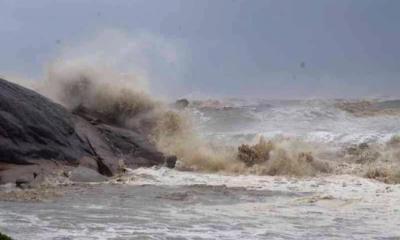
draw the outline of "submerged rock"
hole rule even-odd
[[[166,157],[160,152],[156,148],[146,137],[142,135],[131,130],[108,125],[102,124],[95,126],[99,131],[107,142],[110,147],[113,154],[121,159],[123,159],[126,166],[131,168],[144,167],[150,167],[156,165],[161,165],[165,163]]]

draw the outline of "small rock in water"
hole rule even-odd
[[[175,107],[179,109],[183,109],[187,107],[188,107],[189,103],[190,102],[186,99],[180,99],[175,102]]]
[[[176,163],[177,159],[177,157],[175,156],[170,156],[166,158],[166,167],[170,168],[172,168],[170,169],[175,168]]]
[[[29,181],[22,179],[17,179],[15,183],[16,185],[16,187],[24,189],[29,188]]]

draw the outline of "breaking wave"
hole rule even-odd
[[[178,156],[177,169],[191,171],[220,172],[235,174],[313,176],[320,174],[355,174],[391,183],[400,183],[400,145],[397,135],[400,131],[397,114],[379,114],[364,116],[354,115],[338,106],[338,101],[329,100],[289,101],[244,100],[238,99],[195,101],[189,101],[189,106],[177,108],[152,96],[144,80],[139,75],[121,73],[108,66],[84,64],[79,61],[66,61],[58,60],[49,67],[47,77],[34,88],[72,111],[89,112],[103,120],[119,126],[132,129],[146,135],[165,154]]]
[[[266,141],[261,137],[254,146],[243,145],[238,147],[232,144],[216,144],[200,135],[194,121],[192,121],[193,113],[190,109],[179,110],[157,100],[138,84],[139,79],[134,75],[120,74],[107,67],[98,68],[94,66],[84,65],[79,62],[59,61],[49,67],[47,79],[38,85],[39,91],[66,107],[72,111],[87,112],[98,117],[102,120],[124,127],[133,129],[147,135],[161,151],[169,155],[176,155],[179,161],[178,168],[183,170],[217,172],[276,175],[284,174],[301,176],[306,175],[314,175],[319,172],[327,170],[312,156],[312,152],[298,141]],[[260,151],[264,151],[261,155],[257,155]],[[249,161],[255,161],[255,163],[249,164]],[[250,151],[243,151],[247,147]]]

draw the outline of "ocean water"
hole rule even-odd
[[[367,142],[384,142],[390,139],[392,136],[400,133],[399,115],[387,115],[383,114],[369,117],[356,117],[335,107],[337,100],[304,100],[300,101],[290,100],[279,100],[274,101],[268,100],[249,101],[239,100],[228,100],[223,102],[217,107],[203,107],[197,108],[194,110],[198,125],[205,134],[211,137],[231,138],[231,140],[236,142],[251,138],[256,135],[261,135],[267,137],[281,136],[301,138],[308,142],[321,143],[326,143],[338,145],[342,144],[353,144]],[[399,108],[400,104],[397,105],[392,108]]]
[[[43,202],[0,202],[0,231],[19,239],[205,239],[400,239],[400,184],[388,184],[354,174],[334,173],[300,177],[286,176],[267,176],[246,174],[193,172],[162,168],[131,169],[121,180],[107,183],[63,187],[64,196]],[[314,100],[310,101],[248,101],[236,99],[212,104],[204,104],[188,109],[193,117],[197,129],[207,141],[236,145],[252,141],[259,136],[270,138],[290,138],[299,139],[313,146],[323,146],[334,150],[341,149],[353,144],[365,143],[374,144],[385,143],[400,132],[399,116],[393,115],[378,115],[366,117],[355,117],[335,107],[335,101]],[[397,165],[400,159],[391,159]],[[339,163],[343,159],[330,159]]]

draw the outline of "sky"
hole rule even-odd
[[[400,97],[400,1],[396,0],[195,0],[121,0],[117,1],[101,0],[38,0],[34,1],[0,0],[0,76],[12,74],[29,78],[40,78],[48,65],[57,58],[82,54],[112,59],[114,64],[123,65],[123,69],[132,69],[140,71],[150,79],[151,87],[155,91],[175,97],[216,97],[220,96],[270,98],[347,98],[370,97]]]

